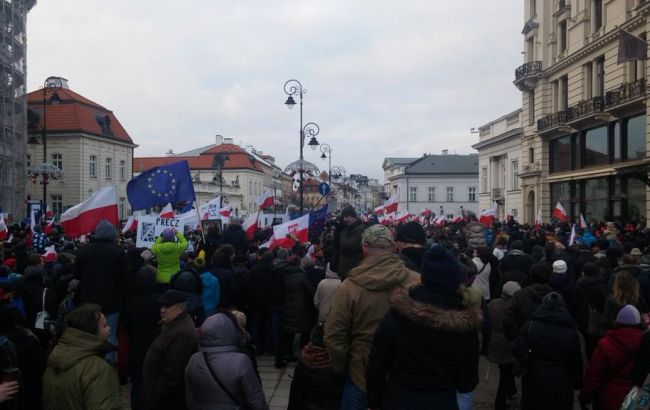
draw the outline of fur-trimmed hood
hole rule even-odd
[[[399,315],[409,319],[417,324],[437,331],[454,332],[462,332],[477,331],[481,328],[482,314],[479,306],[471,304],[459,309],[447,308],[441,306],[423,302],[416,300],[409,294],[409,290],[402,288],[396,288],[391,295],[390,305]]]

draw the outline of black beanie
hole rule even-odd
[[[452,295],[456,293],[461,283],[461,274],[459,265],[455,256],[441,246],[434,246],[424,254],[421,265],[421,276],[423,285],[428,289],[437,293]]]
[[[584,265],[583,270],[584,276],[593,277],[597,276],[601,274],[601,272],[600,268],[597,263],[593,262],[589,262]]]
[[[344,207],[341,212],[341,216],[344,217],[351,216],[356,218],[357,216],[355,209],[350,205],[348,205]]]
[[[418,244],[423,245],[426,243],[426,235],[424,230],[419,223],[414,221],[410,221],[398,227],[396,236],[395,240],[401,242]]]

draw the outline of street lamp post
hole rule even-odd
[[[305,139],[307,135],[312,136],[308,144],[314,151],[319,144],[315,136],[319,133],[319,128],[317,124],[311,122],[303,126],[303,97],[307,90],[303,88],[301,83],[298,80],[292,79],[286,82],[284,86],[284,90],[288,97],[285,103],[289,109],[292,109],[296,102],[293,97],[295,95],[299,96],[300,102],[300,126],[299,130],[300,136],[300,164],[301,164],[299,172],[300,207],[301,216],[304,210],[304,172],[303,165],[304,158],[303,151]]]
[[[331,164],[332,154],[332,150],[329,144],[325,143],[324,143],[320,145],[320,149],[322,153],[321,158],[323,160],[327,158],[329,160],[328,169],[328,183],[331,189],[331,176],[332,168]]]
[[[229,158],[227,154],[219,153],[214,155],[212,163],[213,173],[213,183],[218,175],[219,181],[219,185],[220,189],[219,192],[220,198],[220,202],[219,207],[221,208],[223,205],[223,168],[226,162]]]

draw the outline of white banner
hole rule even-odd
[[[138,217],[137,237],[136,246],[141,247],[151,248],[158,236],[167,228],[173,228],[182,233],[184,229],[185,224],[189,224],[192,222],[188,219],[170,218],[161,218],[157,216],[144,215]]]

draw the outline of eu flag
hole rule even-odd
[[[309,216],[309,232],[310,236],[320,236],[324,228],[324,225],[326,220],[328,205],[324,205],[320,210],[316,210],[310,211]]]
[[[139,210],[149,208],[154,206],[183,201],[195,201],[195,194],[194,190],[188,162],[185,160],[149,169],[131,180],[127,186],[127,192],[128,200],[131,205],[132,210]]]

